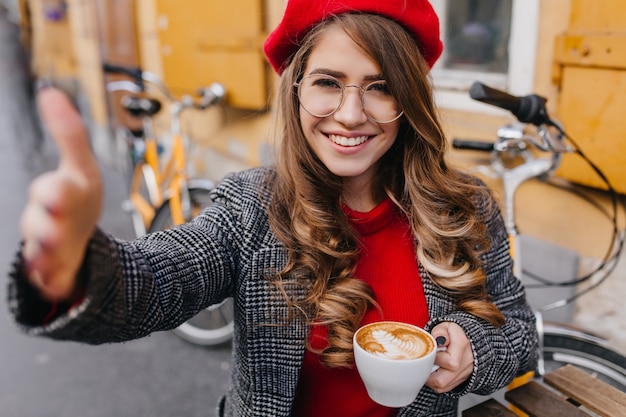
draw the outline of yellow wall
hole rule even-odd
[[[236,6],[231,2],[208,2],[199,0],[196,7],[190,7],[184,12],[177,3],[151,0],[138,0],[138,26],[141,54],[141,64],[143,68],[164,78],[174,89],[175,93],[192,93],[195,88],[217,80],[226,85],[227,95],[226,105],[203,112],[191,111],[184,116],[183,127],[200,149],[208,148],[222,158],[235,164],[225,164],[223,171],[200,159],[196,170],[212,177],[224,175],[232,166],[245,167],[263,164],[266,147],[266,136],[269,122],[268,105],[268,93],[273,87],[274,76],[265,62],[261,49],[261,44],[268,30],[276,25],[282,15],[284,0],[239,0]],[[234,28],[219,35],[204,30],[196,33],[182,32],[173,29],[181,20],[186,22],[190,12],[199,16],[211,15],[218,27],[229,24],[225,16],[244,13],[243,19],[236,18]],[[159,126],[163,132],[168,128],[166,112],[159,117]],[[218,38],[225,39],[226,45],[221,49]],[[253,65],[255,74],[251,75],[241,71],[249,71]],[[179,66],[175,61],[180,57],[184,63]],[[203,22],[201,26],[211,27],[211,22]],[[227,39],[232,31],[235,41]],[[187,71],[190,65],[196,66],[193,71]],[[252,53],[245,49],[255,49]]]
[[[75,78],[77,73],[74,45],[72,41],[73,37],[70,15],[66,14],[58,20],[53,20],[46,18],[46,10],[51,8],[58,9],[58,2],[43,0],[32,0],[22,4],[23,12],[28,9],[30,16],[30,22],[21,26],[32,29],[32,37],[27,40],[32,43],[32,69],[37,76],[60,79]]]
[[[560,88],[558,108],[560,118],[569,133],[593,162],[598,165],[620,193],[626,193],[626,126],[624,119],[626,104],[626,2],[619,0],[608,0],[600,2],[591,0],[573,0],[571,17],[568,30],[556,39],[554,80]],[[593,187],[605,189],[604,183],[581,157],[567,157],[564,161],[559,174],[574,181]]]
[[[24,9],[28,9],[30,22],[22,25],[31,29],[32,70],[36,76],[48,78],[71,94],[85,94],[90,105],[89,116],[96,124],[103,125],[107,123],[107,111],[100,68],[98,27],[93,2],[74,0],[67,1],[67,12],[64,18],[57,21],[51,21],[46,18],[46,8],[57,7],[60,2],[55,0],[31,0],[24,3]]]
[[[73,36],[73,44],[76,55],[77,69],[77,76],[80,81],[83,93],[89,98],[90,108],[90,117],[97,126],[105,126],[108,121],[108,113],[105,95],[103,74],[101,70],[100,47],[100,42],[96,12],[93,2],[87,2],[79,0],[69,0],[68,4]]]
[[[259,0],[240,0],[222,1],[188,0],[182,8],[180,3],[164,0],[155,0],[156,15],[161,57],[165,79],[175,94],[193,93],[198,87],[214,81],[220,81],[226,87],[229,103],[235,107],[256,109],[267,107],[266,65],[261,48],[265,35],[263,24],[263,3]]]

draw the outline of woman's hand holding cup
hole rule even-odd
[[[474,357],[470,342],[462,328],[457,324],[450,322],[443,322],[433,328],[431,333],[434,337],[440,347],[447,348],[437,355],[436,363],[440,368],[428,378],[425,384],[438,393],[448,392],[465,382],[472,374],[474,367]]]

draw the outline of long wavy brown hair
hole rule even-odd
[[[496,325],[504,323],[504,316],[489,299],[485,289],[485,277],[479,258],[490,244],[484,221],[478,217],[476,202],[489,197],[481,195],[487,191],[446,164],[447,141],[440,125],[433,100],[428,68],[412,35],[394,21],[372,14],[347,13],[336,16],[320,24],[309,32],[280,79],[275,102],[275,132],[281,140],[277,162],[277,174],[273,184],[274,194],[269,213],[271,226],[289,252],[289,262],[274,278],[295,311],[302,312],[310,323],[326,325],[328,329],[328,347],[319,352],[324,364],[334,367],[350,366],[352,362],[352,337],[367,309],[378,306],[370,286],[353,276],[359,258],[358,239],[341,207],[343,180],[328,170],[308,145],[300,125],[299,104],[293,85],[302,77],[308,58],[325,26],[338,25],[370,56],[380,65],[382,74],[404,114],[399,133],[394,145],[379,161],[375,193],[382,198],[387,194],[407,216],[416,242],[416,257],[440,287],[454,296],[460,308]],[[289,287],[293,284],[311,286],[306,298],[297,300],[289,296]]]

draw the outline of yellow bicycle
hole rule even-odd
[[[103,68],[105,73],[126,75],[129,79],[108,82],[107,91],[125,91],[131,94],[121,97],[121,107],[133,117],[141,118],[143,129],[137,133],[123,127],[118,131],[128,145],[131,160],[129,196],[123,206],[131,215],[136,236],[140,236],[187,222],[199,214],[202,209],[211,203],[210,193],[216,183],[203,178],[190,178],[187,171],[187,157],[190,141],[181,128],[181,113],[190,108],[205,110],[223,101],[226,91],[220,83],[214,83],[198,90],[199,98],[195,100],[186,95],[176,100],[163,81],[156,75],[139,69],[104,63]],[[215,345],[231,340],[233,328],[233,312],[232,299],[228,298],[224,302],[209,307],[176,329],[174,333],[189,342],[202,345]],[[154,135],[153,118],[163,109],[157,94],[167,99],[170,118],[169,146],[162,146]]]

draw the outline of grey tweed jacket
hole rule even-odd
[[[287,322],[288,312],[282,296],[267,280],[265,271],[279,269],[286,263],[287,253],[270,229],[265,207],[272,196],[266,180],[274,174],[271,168],[258,168],[227,176],[213,194],[215,203],[194,221],[169,231],[156,233],[131,242],[118,240],[97,230],[91,240],[81,274],[86,283],[86,297],[80,305],[43,326],[38,323],[46,305],[20,276],[19,259],[12,273],[9,288],[9,303],[18,323],[29,334],[96,344],[140,338],[152,332],[175,328],[200,310],[229,296],[234,297],[235,323],[233,363],[229,389],[217,409],[220,416],[265,416],[269,417],[290,416],[308,331],[306,324],[298,320]],[[537,357],[537,339],[533,313],[527,304],[521,283],[513,276],[506,231],[496,204],[486,220],[493,239],[492,248],[484,257],[488,279],[488,291],[508,320],[502,328],[496,328],[471,315],[456,309],[450,296],[435,285],[426,271],[420,268],[431,319],[427,329],[447,320],[459,324],[469,336],[474,354],[474,371],[467,382],[452,392],[437,395],[426,386],[414,402],[400,411],[399,416],[456,416],[458,397],[469,392],[488,394],[504,386],[516,375],[534,368]]]

